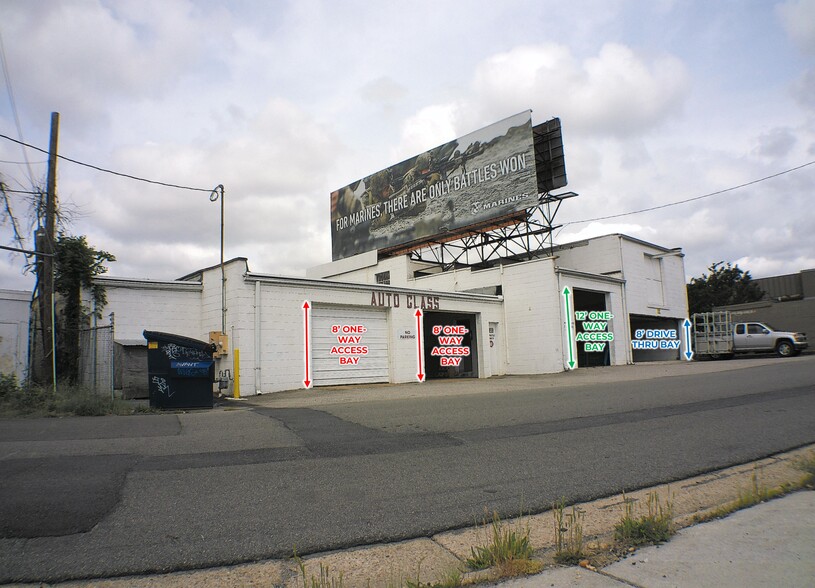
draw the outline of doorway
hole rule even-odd
[[[423,325],[424,355],[427,379],[456,378],[478,378],[476,323],[476,314],[425,311]]]
[[[574,288],[575,321],[576,333],[582,333],[597,332],[598,323],[608,322],[606,321],[590,320],[593,312],[603,312],[607,311],[606,299],[607,293]],[[609,348],[612,341],[607,341],[603,344],[577,340],[577,355],[578,367],[594,367],[610,365],[610,353]],[[581,312],[585,312],[587,320],[578,320]],[[606,323],[606,328],[600,331],[611,331]]]

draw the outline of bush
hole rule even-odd
[[[0,402],[1,402],[17,393],[19,388],[14,374],[4,374],[0,373]]]
[[[625,545],[638,545],[661,543],[667,541],[675,532],[675,527],[673,519],[673,506],[671,501],[667,499],[665,508],[660,504],[659,495],[655,492],[650,492],[647,496],[647,514],[636,517],[633,512],[633,502],[625,498],[625,511],[621,521],[615,525],[615,539]]]
[[[78,416],[99,416],[113,414],[133,414],[137,409],[141,412],[153,412],[149,408],[145,410],[140,407],[133,408],[127,401],[111,399],[110,394],[96,393],[82,387],[59,384],[55,392],[53,387],[33,386],[19,386],[14,375],[0,375],[0,416],[9,417],[21,416],[34,417],[71,415]]]
[[[513,529],[501,522],[497,513],[493,513],[491,528],[491,540],[488,545],[471,548],[471,556],[466,560],[466,564],[472,569],[485,569],[492,566],[506,566],[516,561],[525,561],[530,559],[534,552],[529,540],[529,529]]]

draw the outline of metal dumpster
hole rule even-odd
[[[150,406],[154,408],[212,408],[213,404],[214,363],[213,356],[214,346],[210,343],[174,334],[146,330],[142,333],[148,344],[148,381]]]

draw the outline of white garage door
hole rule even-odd
[[[388,343],[388,331],[386,311],[354,308],[323,307],[314,305],[311,312],[312,322],[312,375],[315,386],[389,382]]]

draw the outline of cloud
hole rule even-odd
[[[563,122],[569,188],[581,195],[565,203],[557,220],[563,223],[657,206],[736,185],[801,164],[815,156],[815,69],[811,67],[813,2],[793,1],[748,12],[710,3],[701,10],[673,0],[640,4],[594,0],[580,6],[549,1],[441,3],[421,0],[406,8],[398,3],[328,2],[225,3],[149,0],[54,0],[50,2],[6,2],[2,7],[3,37],[27,141],[47,146],[48,111],[62,112],[61,154],[143,177],[210,189],[221,182],[226,186],[226,255],[247,255],[254,271],[293,274],[330,259],[328,193],[339,186],[518,112],[532,108],[535,123],[558,115]],[[815,250],[815,228],[810,205],[813,167],[732,193],[658,211],[565,227],[557,239],[618,230],[666,246],[683,246],[688,273],[694,275],[718,259],[765,259],[791,271],[807,260],[797,252]],[[62,162],[58,186],[62,202],[75,204],[83,214],[69,229],[120,259],[110,270],[117,275],[173,278],[218,260],[219,205],[209,202],[208,195],[134,183]],[[24,167],[0,163],[5,179],[16,187],[26,187]],[[16,136],[9,106],[0,100],[0,128]],[[18,147],[0,144],[0,159],[20,160]],[[11,243],[6,225],[0,227],[4,243]]]
[[[776,128],[759,136],[758,141],[758,145],[755,150],[756,154],[760,156],[774,158],[782,158],[789,154],[797,142],[797,138],[792,129],[786,128]]]
[[[777,6],[776,9],[785,30],[792,40],[803,53],[811,55],[815,54],[815,0],[790,0]]]
[[[108,104],[113,100],[123,101],[157,97],[179,81],[201,56],[201,46],[209,43],[211,28],[198,18],[192,4],[183,0],[175,2],[121,2],[108,7],[97,1],[64,0],[32,9],[24,2],[12,3],[4,8],[5,36],[26,40],[7,47],[19,101],[28,103],[27,111],[43,111],[58,110],[76,123],[76,130],[107,119]]]
[[[559,115],[565,122],[565,132],[570,136],[625,139],[654,129],[680,113],[689,91],[690,79],[686,67],[678,58],[668,55],[650,58],[618,43],[605,43],[596,55],[579,61],[565,45],[549,43],[538,45],[525,45],[489,57],[476,66],[468,89],[454,100],[424,107],[404,122],[398,152],[402,159],[531,107],[539,121]]]
[[[408,89],[388,76],[382,76],[366,83],[360,90],[360,95],[366,100],[372,103],[380,105],[385,108],[391,107],[396,103],[403,99],[408,93]]]

